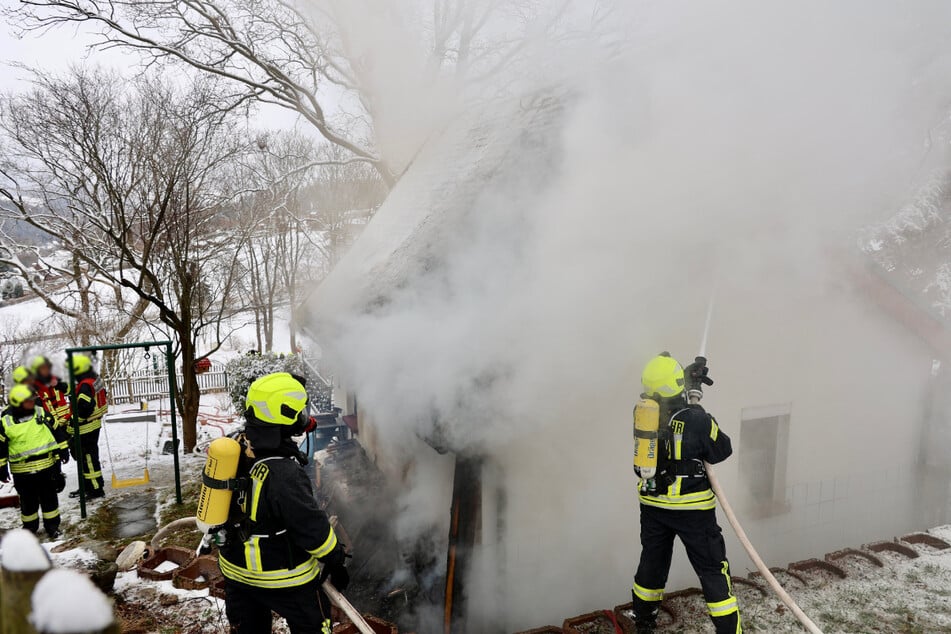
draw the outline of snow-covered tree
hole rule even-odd
[[[147,305],[140,322],[173,337],[183,369],[183,387],[180,397],[186,451],[195,445],[199,396],[194,362],[215,351],[227,337],[224,320],[241,304],[236,294],[236,263],[245,235],[231,226],[227,208],[235,196],[232,165],[251,145],[239,132],[245,120],[242,96],[230,96],[213,80],[174,83],[146,73],[130,80],[102,70],[75,68],[63,77],[35,73],[33,90],[9,98],[0,116],[0,124],[6,134],[7,153],[0,167],[0,195],[16,217],[70,246],[75,257],[114,287]],[[208,348],[199,351],[200,341],[212,341]],[[28,203],[37,199],[46,202],[41,208]]]

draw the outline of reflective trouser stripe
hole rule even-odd
[[[86,461],[86,469],[84,469],[84,478],[87,480],[92,482],[93,489],[96,490],[100,488],[99,479],[102,475],[101,471],[94,470],[94,468],[91,455],[85,455]]]
[[[11,462],[9,467],[11,472],[15,474],[34,473],[50,468],[55,464],[56,460],[53,457],[49,456],[45,458],[18,462]]]
[[[43,512],[42,515],[43,519],[52,519],[60,516],[60,510],[57,508],[56,510],[47,512]]]
[[[21,519],[23,523],[28,523],[33,521],[37,521],[39,518],[39,511],[30,515],[25,515],[21,514]]]
[[[708,609],[711,616],[716,618],[726,616],[738,611],[738,605],[736,597],[731,597],[727,599],[719,602],[707,603]]]
[[[651,589],[645,588],[634,582],[633,591],[636,596],[643,601],[654,602],[662,601],[664,596],[664,589]]]
[[[328,536],[323,545],[316,549],[308,551],[316,558],[320,558],[329,554],[337,546],[337,538],[333,529],[334,528],[330,528],[329,536]]]

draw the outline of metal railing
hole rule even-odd
[[[150,370],[146,370],[125,376],[103,377],[112,403],[119,404],[137,402],[141,400],[150,400],[169,397],[169,379],[167,373]],[[200,394],[227,392],[229,388],[228,376],[223,364],[216,362],[212,362],[212,368],[206,372],[197,375]],[[182,389],[182,375],[179,371],[176,375],[177,383],[177,391]]]

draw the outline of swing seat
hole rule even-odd
[[[113,471],[112,476],[112,488],[117,489],[143,485],[150,483],[150,476],[148,468],[146,467],[143,472],[143,476],[139,478],[131,478],[119,479]]]

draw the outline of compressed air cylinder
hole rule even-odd
[[[658,437],[660,417],[660,410],[659,405],[656,401],[649,399],[640,399],[634,409],[634,435],[635,441],[634,464],[640,471],[641,477],[645,479],[652,478],[656,473],[658,454]]]
[[[202,482],[196,516],[199,530],[206,533],[211,529],[226,523],[228,518],[233,491],[219,484],[212,486]],[[241,450],[238,442],[230,438],[223,437],[215,440],[210,444],[204,469],[204,474],[217,482],[224,482],[236,478]]]

